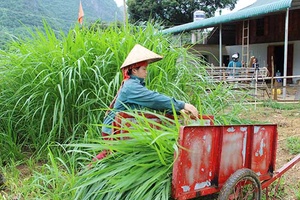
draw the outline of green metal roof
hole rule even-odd
[[[220,24],[226,23],[243,20],[269,14],[275,12],[282,11],[286,9],[291,7],[292,3],[292,0],[257,0],[256,2],[245,8],[238,11],[223,15],[209,18],[193,22],[187,23],[182,25],[176,26],[166,29],[165,28],[162,32],[167,34],[168,33],[178,33],[191,30],[198,29],[207,28],[217,26]]]

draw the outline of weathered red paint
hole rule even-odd
[[[237,170],[243,168],[247,168],[251,169],[259,175],[261,180],[270,178],[275,168],[277,132],[277,126],[273,124],[271,125],[246,125],[208,126],[185,126],[181,127],[179,139],[179,144],[181,147],[177,155],[175,151],[175,161],[173,169],[172,192],[173,198],[181,200],[212,194],[219,191],[228,178]]]

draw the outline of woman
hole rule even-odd
[[[254,56],[252,56],[250,60],[251,65],[252,63],[252,68],[258,69],[259,68],[258,59]]]
[[[149,90],[145,87],[144,81],[147,75],[147,67],[149,63],[155,62],[161,60],[163,57],[155,53],[138,44],[130,51],[130,52],[121,67],[122,72],[123,76],[123,81],[119,90],[119,91],[110,106],[111,109],[105,117],[103,122],[102,135],[104,136],[108,135],[113,134],[111,128],[112,124],[115,119],[116,113],[126,110],[140,110],[144,108],[149,108],[155,110],[161,111],[172,112],[173,107],[177,112],[183,111],[187,112],[198,118],[198,110],[191,104],[172,98],[160,93]],[[101,153],[97,155],[97,159],[101,159],[105,156],[102,151],[102,155]]]

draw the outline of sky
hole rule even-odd
[[[232,11],[225,9],[222,11],[222,14],[229,14],[227,13],[232,12],[243,8],[249,5],[250,5],[256,1],[257,0],[238,0],[236,6],[234,10]],[[118,7],[123,5],[124,0],[115,0],[115,1],[118,6]]]
[[[257,1],[255,0],[238,0],[234,10],[230,11],[231,10],[227,9],[222,10],[222,14],[228,14],[228,13],[236,11],[241,9],[254,3],[255,2]],[[116,1],[118,0],[114,0]]]

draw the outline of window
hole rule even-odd
[[[264,18],[260,19],[257,19],[256,22],[256,36],[264,36],[265,27],[264,26]]]

